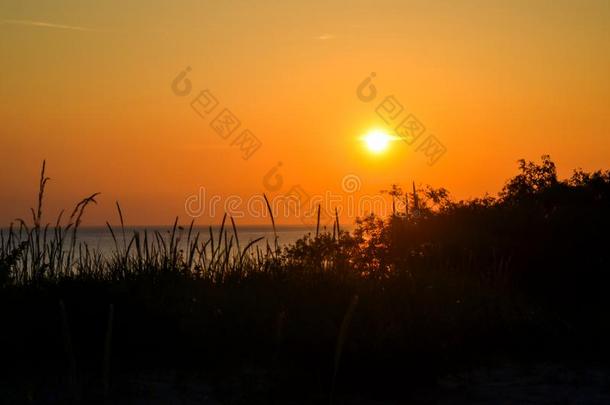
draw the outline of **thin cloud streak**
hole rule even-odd
[[[315,37],[315,39],[320,40],[327,40],[334,39],[335,37],[335,35],[330,34],[326,33]]]
[[[2,20],[0,24],[7,24],[27,26],[39,27],[59,29],[81,31],[97,31],[97,30],[90,28],[78,26],[74,26],[59,24],[50,23],[41,21],[25,20]]]

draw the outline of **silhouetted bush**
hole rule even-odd
[[[33,224],[30,228],[24,221],[2,233],[0,247],[0,311],[4,331],[0,337],[4,373],[56,372],[68,376],[69,358],[74,357],[79,374],[100,378],[110,303],[114,309],[111,363],[114,370],[172,367],[221,371],[246,364],[258,364],[273,374],[267,378],[279,387],[307,386],[313,391],[326,392],[340,365],[337,386],[348,384],[359,387],[391,384],[398,378],[416,383],[458,366],[469,365],[493,355],[540,356],[554,352],[565,356],[590,351],[599,357],[605,354],[610,330],[606,315],[610,309],[609,286],[610,172],[575,172],[570,179],[558,181],[554,163],[544,155],[541,164],[519,161],[520,174],[509,180],[497,198],[489,197],[452,202],[446,189],[426,188],[407,193],[395,185],[387,193],[405,206],[386,219],[373,215],[357,220],[354,231],[307,235],[286,248],[239,246],[237,228],[221,226],[220,235],[203,236],[175,224],[170,234],[112,232],[117,247],[111,256],[103,256],[76,241],[80,219],[94,195],[78,203],[67,223],[43,226],[40,222],[45,179],[43,166],[38,211],[32,210]]]

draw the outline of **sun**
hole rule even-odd
[[[384,151],[388,148],[389,144],[394,138],[382,130],[375,129],[367,133],[363,138],[367,148],[374,153],[380,153]]]

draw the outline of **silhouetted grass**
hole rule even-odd
[[[223,394],[228,395],[227,381],[236,376],[246,379],[237,384],[249,399],[243,403],[267,403],[300,389],[313,398],[327,398],[333,392],[378,390],[390,395],[409,385],[415,387],[455,368],[467,368],[498,357],[579,356],[585,354],[602,360],[607,355],[609,287],[610,172],[575,172],[571,179],[559,181],[550,158],[544,156],[542,164],[520,161],[520,174],[509,180],[499,196],[455,202],[444,189],[423,188],[406,194],[396,185],[388,192],[400,205],[388,219],[372,215],[358,220],[354,232],[341,231],[337,216],[332,233],[319,230],[282,249],[275,239],[262,250],[256,240],[243,245],[233,218],[224,217],[218,234],[204,235],[178,225],[177,218],[169,233],[143,231],[127,234],[119,204],[120,230],[107,225],[116,247],[111,255],[103,255],[78,241],[78,230],[85,211],[98,195],[94,194],[78,203],[64,223],[61,214],[54,225],[42,225],[42,205],[47,180],[43,164],[37,210],[32,209],[32,225],[21,219],[0,234],[0,304],[4,332],[0,339],[5,375],[16,375],[32,384],[41,376],[56,375],[65,399],[120,391],[122,373],[161,368],[205,372]],[[242,372],[253,367],[263,371],[263,382],[252,385]]]

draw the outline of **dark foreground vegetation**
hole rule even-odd
[[[91,403],[146,396],[127,381],[142,372],[171,374],[178,383],[196,375],[209,384],[212,395],[223,403],[280,403],[292,397],[317,403],[343,403],[348,396],[407,399],[423,387],[433,387],[439,376],[503,361],[559,361],[563,363],[606,364],[610,350],[610,265],[610,172],[575,172],[571,178],[558,181],[553,163],[545,156],[540,164],[520,161],[519,174],[509,180],[498,196],[457,202],[450,200],[446,190],[429,188],[407,193],[395,186],[390,191],[398,210],[390,218],[363,217],[350,234],[341,230],[337,222],[332,232],[319,231],[282,250],[272,242],[263,251],[241,241],[232,220],[226,220],[220,235],[201,235],[176,226],[171,234],[129,234],[111,227],[117,245],[112,257],[102,256],[77,243],[79,221],[95,195],[83,200],[66,219],[49,226],[42,223],[42,198],[47,180],[42,173],[39,208],[32,211],[32,224],[21,221],[2,233],[0,248],[0,348],[2,381],[12,385],[1,394],[10,402]]]

